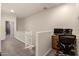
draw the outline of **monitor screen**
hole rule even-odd
[[[54,30],[54,34],[63,34],[63,29],[59,28],[55,28]]]
[[[65,36],[66,34],[69,35],[67,34],[72,35],[72,29],[65,29],[64,32]]]

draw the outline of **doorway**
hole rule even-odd
[[[14,36],[14,22],[9,21],[5,21],[5,30],[6,38],[13,38]]]
[[[11,32],[10,27],[10,22],[8,21],[6,21],[5,24],[6,36],[10,36],[10,30]]]

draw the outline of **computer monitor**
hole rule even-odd
[[[54,34],[58,35],[59,34],[64,34],[64,30],[61,28],[54,28]]]

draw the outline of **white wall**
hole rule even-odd
[[[0,4],[0,53],[1,51],[1,2]]]
[[[78,25],[79,27],[79,24],[77,25],[78,29],[78,33],[77,40],[77,53],[79,57],[79,29]],[[79,23],[79,4],[78,3],[76,4],[77,10],[77,17],[78,23]]]
[[[2,14],[1,17],[2,30],[1,36],[2,40],[4,40],[6,35],[5,28],[5,21],[9,21],[11,23],[14,23],[14,35],[16,32],[16,16],[11,14]],[[13,27],[10,26],[12,30]],[[13,24],[11,24],[11,25],[12,25]]]
[[[16,30],[15,37],[15,38],[24,43],[25,43],[25,32],[17,31]]]
[[[31,16],[25,19],[26,21],[26,30],[28,31],[32,31],[33,37],[32,36],[33,42],[33,44],[35,44],[36,34],[36,32],[45,31],[51,31],[51,29],[53,33],[53,29],[56,28],[69,28],[73,29],[73,34],[78,36],[79,32],[78,34],[79,31],[78,30],[79,20],[77,19],[76,10],[76,4],[63,4],[65,5],[57,6],[59,7],[49,9],[39,13]],[[42,46],[45,48],[47,47]],[[39,52],[41,48],[42,49],[41,47],[39,50]],[[48,43],[50,43],[49,41]]]
[[[15,18],[17,19],[16,22],[16,30],[19,31],[23,31],[24,33],[25,29],[25,22],[24,18]]]
[[[42,12],[38,14],[32,16],[26,19],[26,27],[27,25],[26,30],[38,31],[49,30],[55,27],[72,27],[73,28],[72,26],[75,26],[77,24],[73,25],[72,23],[78,22],[76,21],[78,20],[74,20],[76,14],[75,13],[75,9],[76,9],[75,5],[70,5],[72,4],[68,5],[63,5],[59,7],[50,9]],[[63,10],[64,10],[64,11],[63,12]],[[73,20],[73,21],[72,22],[72,20]],[[75,21],[76,22],[74,22],[74,21]],[[71,23],[70,24],[70,22],[71,22]],[[69,26],[67,26],[67,25],[68,25]]]
[[[56,8],[53,8],[42,12],[38,14],[32,16],[26,19],[26,30],[38,32],[40,31],[51,30],[55,27],[66,28],[73,28],[74,30],[73,34],[74,33],[78,33],[76,32],[77,26],[76,28],[77,22],[79,20],[75,20],[76,15],[75,10],[76,12],[75,8],[76,10],[75,4],[66,4],[68,5],[63,5]],[[76,24],[75,25],[75,23],[76,23]]]
[[[36,55],[39,56],[43,56],[44,54],[44,56],[48,54],[51,50],[51,36],[50,38],[51,34],[51,31],[43,31],[41,32],[37,32],[36,36],[37,34],[36,47]]]
[[[25,24],[26,23],[24,18],[16,18],[16,34],[15,34],[15,37],[17,39],[24,43],[27,44],[28,41],[30,40],[32,40],[31,36],[32,36],[32,32],[28,32],[25,30]],[[29,42],[31,44],[32,42]],[[27,41],[27,42],[26,41]]]

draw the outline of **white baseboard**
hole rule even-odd
[[[43,56],[46,56],[52,49],[51,47]]]

